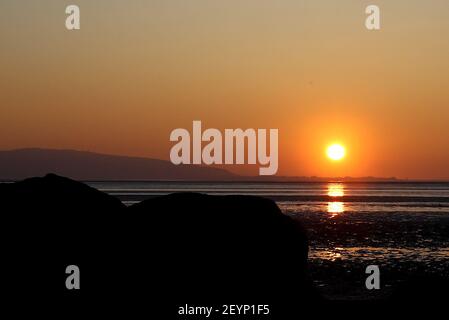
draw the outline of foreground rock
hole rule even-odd
[[[140,232],[133,237],[134,243],[141,243],[145,237],[150,237],[154,256],[154,266],[164,278],[158,278],[155,283],[167,296],[168,301],[177,300],[185,302],[187,298],[200,301],[206,299],[213,302],[247,301],[249,296],[254,301],[295,301],[294,306],[302,299],[308,299],[313,296],[306,272],[308,247],[305,234],[299,224],[283,214],[273,201],[257,197],[245,196],[214,196],[184,193],[171,195],[144,201],[129,208],[130,220],[134,226],[139,226]]]
[[[273,201],[251,196],[210,196],[190,193],[169,195],[145,201],[128,208],[124,207],[119,200],[80,183],[54,175],[48,175],[43,178],[31,178],[18,183],[0,185],[0,202],[2,206],[2,240],[6,247],[2,272],[8,276],[2,287],[12,300],[27,297],[36,301],[37,296],[49,301],[60,301],[61,297],[66,299],[60,303],[87,303],[98,307],[101,303],[140,307],[149,305],[172,311],[174,306],[189,303],[221,303],[269,304],[280,302],[285,306],[292,306],[315,297],[307,276],[307,240],[299,224],[281,213]],[[82,274],[82,290],[70,291],[65,289],[65,267],[72,264],[79,266]]]
[[[1,268],[2,274],[6,275],[2,282],[1,288],[13,300],[28,298],[34,300],[38,297],[58,297],[69,294],[65,287],[65,269],[68,265],[75,264],[85,268],[85,280],[89,279],[89,273],[93,272],[92,277],[102,269],[103,259],[111,251],[110,231],[115,230],[120,213],[124,212],[125,206],[117,199],[81,183],[65,178],[50,174],[42,178],[31,178],[20,182],[0,185],[1,223],[1,235],[3,254]],[[80,293],[70,292],[72,296]]]

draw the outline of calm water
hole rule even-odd
[[[161,195],[173,192],[201,192],[211,194],[247,194],[274,197],[288,196],[293,197],[316,196],[351,197],[357,196],[372,197],[418,197],[424,200],[431,198],[449,197],[449,183],[226,183],[208,183],[200,182],[196,183],[178,182],[91,182],[90,185],[94,187],[118,196],[140,196]]]
[[[423,264],[425,268],[440,273],[449,272],[449,183],[183,183],[161,182],[91,182],[91,186],[116,196],[129,205],[149,197],[176,192],[198,192],[216,195],[229,195],[233,194],[265,196],[274,199],[285,214],[301,221],[306,228],[310,239],[310,258],[312,262],[334,262],[369,263],[373,262],[389,267],[396,267],[402,262]]]

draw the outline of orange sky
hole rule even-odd
[[[352,0],[332,1],[304,0],[188,1],[176,0],[152,1],[76,0],[81,9],[81,31],[70,32],[65,29],[65,1],[24,1],[5,0],[0,3],[0,149],[31,147],[62,148],[169,159],[169,133],[177,127],[191,128],[192,120],[201,120],[204,126],[218,128],[279,128],[279,175],[356,176],[395,176],[401,178],[449,179],[449,13],[446,0],[368,1]],[[381,6],[382,30],[373,32],[364,28],[364,8],[373,2]],[[325,158],[325,147],[336,140],[347,147],[347,157],[338,164]],[[244,172],[256,173],[256,167]],[[242,173],[237,167],[227,168]]]

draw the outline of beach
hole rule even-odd
[[[274,199],[283,213],[301,222],[305,228],[309,239],[309,271],[315,284],[326,298],[350,300],[386,298],[404,281],[413,277],[426,276],[449,277],[449,183],[435,182],[399,182],[341,183],[337,182],[321,183],[272,183],[148,182],[89,182],[90,185],[117,197],[128,205],[138,202],[144,199],[176,192],[198,192],[216,195],[229,195],[233,194],[256,195]],[[378,265],[381,273],[381,290],[365,290],[365,268],[369,265]]]

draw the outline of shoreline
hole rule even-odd
[[[396,202],[439,203],[449,204],[449,197],[415,196],[352,196],[334,197],[322,195],[278,195],[272,195],[256,194],[258,195],[250,194],[244,194],[251,196],[253,195],[265,198],[278,202],[298,201],[309,202],[332,202],[336,201],[343,202],[360,202],[364,203],[373,202],[398,203]],[[153,199],[168,194],[175,192],[147,195],[149,194],[136,194],[126,195],[116,194],[108,192],[111,196],[118,197],[121,201],[142,201],[146,199]],[[219,195],[239,195],[242,193],[227,193]],[[213,192],[214,195],[218,193]]]

